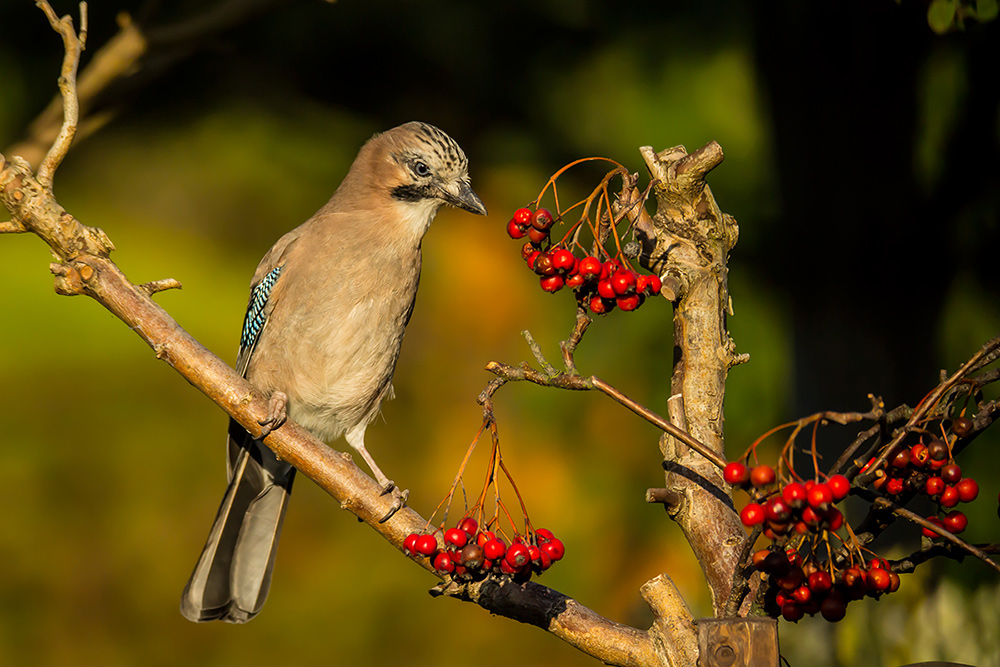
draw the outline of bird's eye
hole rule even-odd
[[[421,161],[417,161],[413,166],[413,170],[416,175],[420,177],[424,177],[429,176],[431,172],[429,167],[425,163]]]

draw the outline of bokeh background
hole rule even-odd
[[[474,186],[491,211],[487,220],[445,209],[425,239],[425,274],[396,375],[397,398],[369,430],[369,445],[388,474],[411,490],[410,505],[426,516],[444,494],[481,420],[475,398],[488,379],[487,360],[519,361],[530,356],[518,332],[528,328],[552,356],[572,326],[573,299],[541,292],[503,228],[512,210],[534,199],[549,174],[577,156],[606,155],[644,173],[637,148],[722,143],[727,159],[709,178],[721,206],[740,221],[741,238],[731,257],[732,337],[752,361],[731,372],[726,411],[730,457],[774,424],[822,409],[865,410],[869,391],[913,406],[938,378],[999,332],[1000,91],[998,23],[968,22],[965,31],[936,36],[928,27],[924,0],[845,0],[835,3],[786,2],[614,3],[603,0],[515,0],[506,2],[290,1],[192,48],[172,47],[108,96],[109,123],[74,148],[54,181],[60,203],[85,223],[102,227],[117,245],[116,261],[136,283],[173,276],[185,287],[156,298],[194,337],[232,363],[250,277],[266,247],[325,203],[362,142],[374,132],[415,118],[432,122],[456,137],[469,155]],[[435,582],[302,478],[288,514],[269,603],[249,626],[190,625],[176,606],[224,489],[224,414],[164,365],[121,323],[87,299],[55,296],[45,246],[28,235],[0,237],[0,663],[40,665],[507,664],[594,664],[590,659],[542,632],[426,592]],[[612,619],[644,627],[650,619],[636,589],[661,571],[673,576],[697,616],[710,613],[699,569],[663,509],[643,503],[644,489],[662,484],[655,430],[602,397],[509,385],[497,397],[504,454],[536,523],[563,536],[569,555],[541,579]],[[1000,591],[994,571],[971,561],[924,567],[887,600],[854,603],[845,622],[832,626],[817,618],[780,626],[783,652],[796,665],[898,665],[923,659],[1000,665]],[[665,411],[672,349],[669,303],[660,301],[596,321],[577,356],[581,366],[658,411]],[[13,145],[54,93],[62,45],[32,1],[6,0],[0,8],[0,147]],[[176,25],[205,10],[209,2],[91,2],[88,59],[114,34],[116,14],[127,12],[151,26]],[[997,434],[986,435],[961,462],[982,484],[966,535],[973,542],[999,542]],[[602,174],[582,168],[566,178],[566,193],[581,192]],[[901,530],[884,551],[891,558],[915,547],[914,531]],[[475,459],[468,479],[474,495],[485,462]],[[830,448],[849,440],[850,432],[823,434]],[[76,12],[73,2],[58,1],[57,13]]]

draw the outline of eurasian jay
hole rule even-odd
[[[391,380],[414,303],[421,269],[421,242],[442,203],[484,216],[486,209],[469,184],[467,158],[457,143],[438,128],[421,122],[411,122],[375,136],[362,146],[346,177],[327,204],[302,225],[284,235],[264,256],[253,276],[236,369],[269,398],[268,419],[262,423],[263,437],[289,417],[326,442],[343,435],[369,466],[384,493],[393,493],[395,503],[387,518],[405,502],[406,492],[398,491],[363,445],[366,427],[379,412],[381,402],[393,395]],[[231,419],[228,443],[229,484],[203,552],[182,595],[181,613],[191,621],[247,622],[259,612],[267,596],[278,540],[296,470]]]

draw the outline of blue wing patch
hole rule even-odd
[[[256,345],[265,323],[266,317],[264,310],[270,294],[284,267],[283,265],[277,267],[268,273],[253,289],[244,321],[240,343],[241,356],[245,353],[249,353]]]

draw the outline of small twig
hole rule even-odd
[[[28,231],[26,227],[18,221],[12,220],[0,222],[0,233],[23,233]]]
[[[890,562],[892,571],[899,573],[910,573],[916,570],[916,566],[937,557],[946,557],[961,562],[969,554],[952,543],[943,543],[937,542],[899,559]],[[989,554],[1000,554],[1000,544],[973,545],[983,552]]]
[[[553,376],[558,375],[559,372],[547,361],[540,347],[534,339],[529,330],[523,330],[522,334],[531,350],[533,355],[548,375]]]
[[[662,417],[634,401],[596,376],[590,376],[589,381],[593,388],[597,389],[683,443],[709,460],[721,470],[727,465],[727,461],[706,445]]]
[[[66,155],[75,135],[79,119],[79,103],[76,90],[76,79],[81,53],[85,47],[87,32],[87,2],[80,2],[80,18],[81,28],[78,36],[73,27],[72,18],[68,15],[61,18],[57,17],[47,0],[36,0],[36,4],[45,14],[54,30],[62,36],[65,53],[58,84],[63,100],[63,121],[59,134],[43,160],[37,172],[37,180],[45,188],[51,190],[55,171]]]
[[[169,278],[143,283],[137,287],[151,296],[157,293],[173,289],[182,289],[182,284],[174,278]]]
[[[576,350],[592,320],[583,307],[578,307],[576,315],[576,323],[570,338],[565,341],[560,342],[560,347],[565,367],[569,373],[577,373],[574,356]]]

